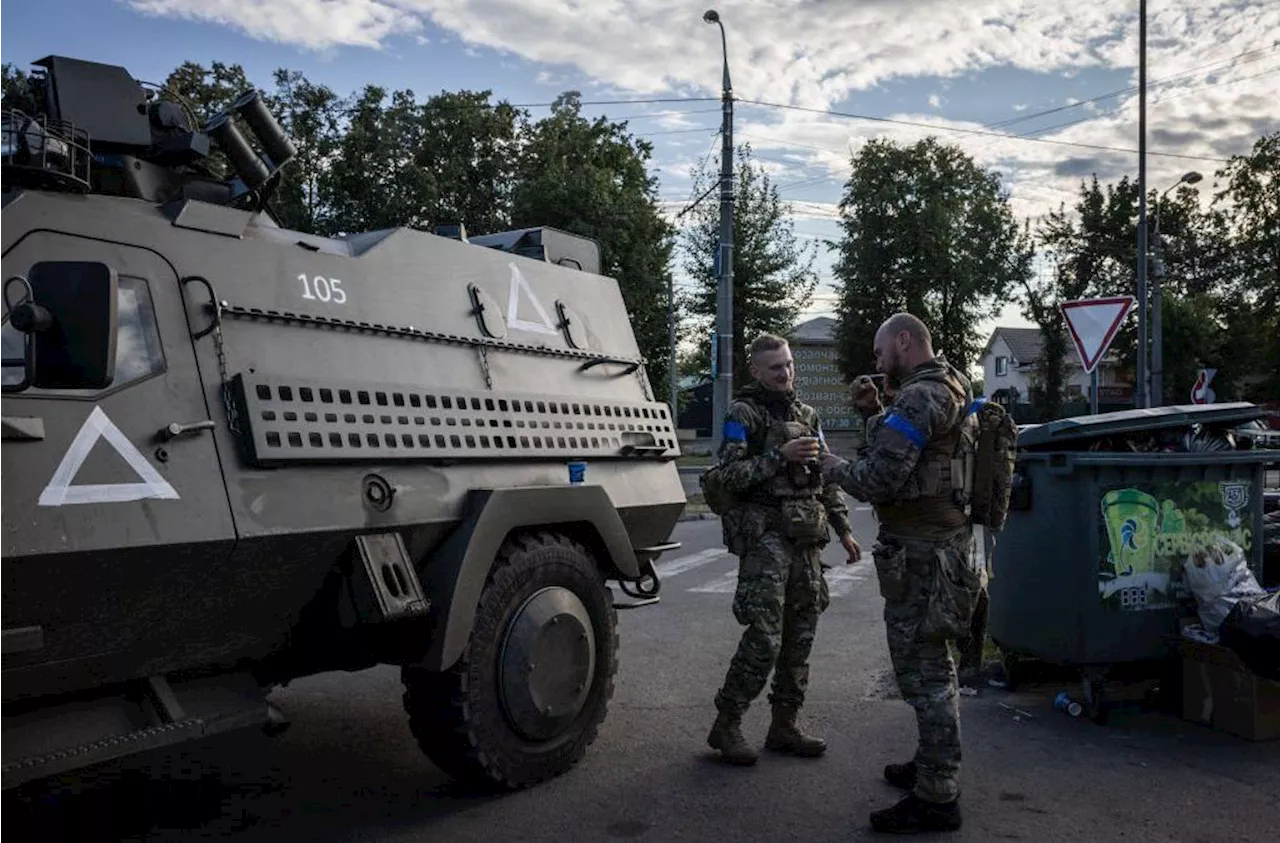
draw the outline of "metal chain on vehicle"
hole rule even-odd
[[[235,434],[240,434],[239,417],[231,391],[231,382],[226,357],[224,339],[222,333],[222,315],[227,307],[227,302],[219,300],[211,281],[201,276],[192,275],[181,279],[182,284],[197,282],[205,287],[209,295],[209,302],[207,306],[212,312],[211,324],[191,337],[193,341],[198,340],[210,333],[214,335],[215,351],[221,385],[222,402],[227,416],[229,429]]]
[[[240,434],[239,415],[232,394],[231,382],[226,357],[224,340],[221,327],[222,322],[221,315],[226,302],[220,301],[215,303],[215,314],[213,334],[221,384],[221,390],[224,409],[227,415],[229,428],[233,434]]]
[[[401,327],[343,319],[232,305],[224,301],[220,304],[222,312],[237,318],[261,319],[321,327],[345,328],[379,335],[439,342],[449,344],[488,348],[524,353],[590,361],[598,360],[605,355],[575,349],[550,347],[489,338],[467,336],[430,331],[414,327]],[[642,365],[647,362],[644,358],[616,357],[608,355],[611,360]]]
[[[482,345],[478,349],[478,353],[483,375],[485,380],[486,388],[493,389],[492,377],[488,359],[488,351],[487,347]]]

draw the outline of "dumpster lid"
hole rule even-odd
[[[1112,435],[1190,426],[1196,424],[1214,425],[1246,422],[1266,416],[1266,409],[1250,402],[1235,402],[1221,404],[1168,406],[1073,417],[1024,427],[1018,434],[1018,448],[1029,448]]]

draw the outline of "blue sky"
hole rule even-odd
[[[1094,172],[1105,181],[1136,173],[1137,111],[1134,93],[1119,93],[1137,83],[1137,0],[787,0],[715,2],[726,27],[736,97],[927,124],[1003,176],[1018,218],[1042,214],[1071,199],[1080,179]],[[22,66],[51,53],[125,65],[136,78],[158,82],[183,60],[237,62],[264,88],[276,67],[295,69],[345,95],[368,82],[427,95],[443,89],[489,89],[513,103],[547,102],[564,89],[579,89],[587,100],[719,96],[720,42],[718,29],[700,19],[707,4],[682,0],[77,0],[44,0],[39,4],[9,4],[0,35],[3,61]],[[1210,175],[1228,155],[1245,152],[1261,133],[1280,129],[1280,5],[1276,0],[1151,0],[1149,7],[1149,151],[1192,157],[1149,157],[1147,175],[1153,188],[1172,184],[1189,168]],[[874,136],[912,142],[929,132],[919,127],[739,104],[735,135],[750,142],[793,206],[797,231],[804,236],[834,236],[833,217],[850,152]],[[631,119],[631,130],[652,140],[663,197],[678,208],[689,196],[688,169],[709,149],[720,120],[714,101],[588,109]],[[985,129],[1008,135],[1030,135],[1059,143],[947,132]],[[824,285],[811,313],[829,310],[831,289]],[[1013,306],[1002,315],[1001,324],[1025,324]],[[829,258],[822,258],[819,269],[829,281]],[[1031,120],[1026,117],[1056,107],[1063,110]]]

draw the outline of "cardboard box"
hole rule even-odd
[[[1280,739],[1280,683],[1259,677],[1248,669],[1232,649],[1183,638],[1180,643],[1183,657],[1183,718],[1252,740],[1263,741]]]

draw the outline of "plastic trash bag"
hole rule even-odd
[[[1235,651],[1248,668],[1258,676],[1280,682],[1280,590],[1260,597],[1240,600],[1231,610],[1221,627],[1221,644]]]
[[[1212,545],[1188,556],[1183,566],[1184,577],[1198,604],[1198,612],[1203,628],[1211,635],[1217,635],[1222,624],[1236,603],[1244,599],[1264,595],[1265,593],[1248,567],[1243,550],[1240,546],[1220,536]]]

